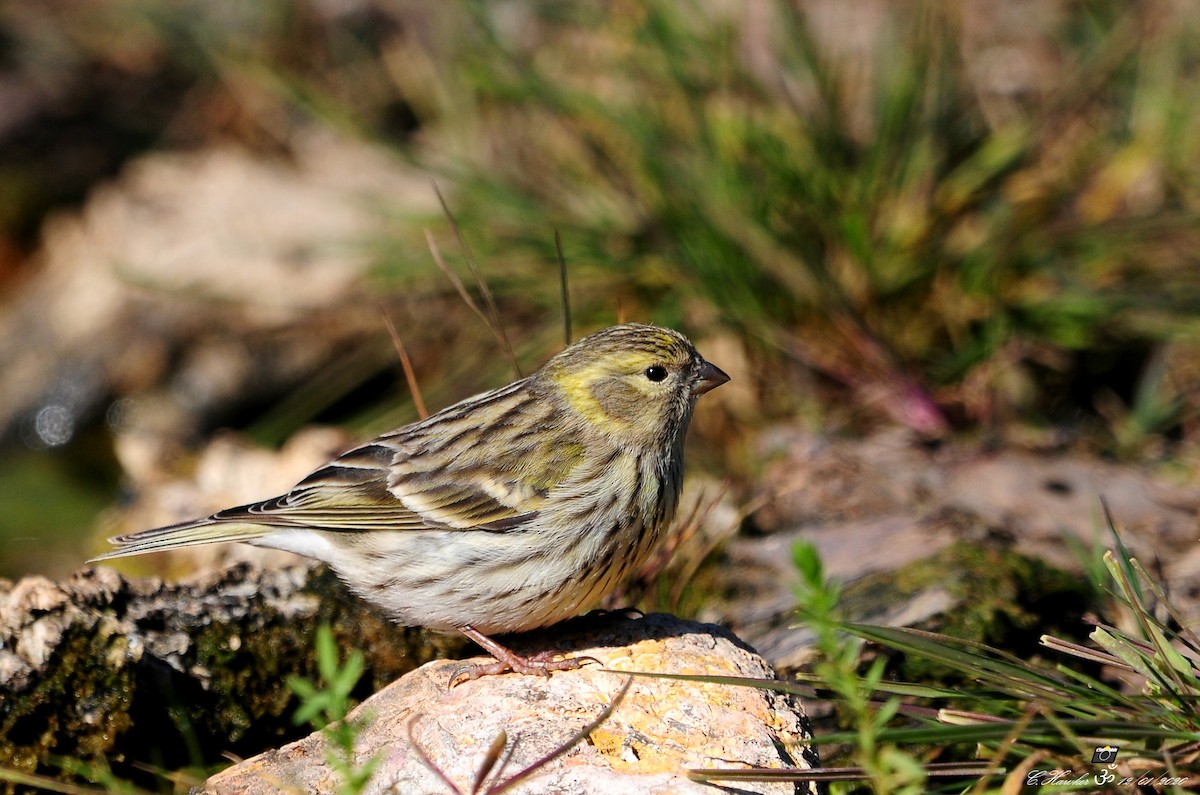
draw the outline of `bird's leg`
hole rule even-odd
[[[463,681],[468,681],[491,675],[500,674],[510,671],[521,674],[549,676],[551,672],[579,669],[584,661],[596,661],[589,657],[554,659],[554,652],[546,651],[527,657],[518,654],[468,625],[459,628],[461,632],[494,657],[497,662],[486,664],[478,664],[467,666],[455,672],[451,679],[451,686]]]

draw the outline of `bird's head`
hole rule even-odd
[[[673,330],[645,324],[625,324],[604,329],[574,343],[549,361],[536,376],[561,395],[569,408],[584,422],[604,430],[619,441],[650,444],[670,444],[685,427],[698,396],[728,381],[728,376],[701,356],[687,338]]]

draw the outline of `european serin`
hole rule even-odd
[[[403,624],[462,631],[498,659],[474,675],[509,670],[530,673],[576,667],[576,661],[521,657],[486,636],[547,626],[591,608],[644,561],[673,517],[682,485],[684,436],[698,396],[726,382],[729,376],[702,358],[685,336],[667,328],[628,323],[602,330],[566,348],[531,376],[461,402],[347,452],[305,478],[284,496],[221,511],[207,518],[115,537],[116,548],[96,560],[209,543],[237,541],[299,553],[327,563],[354,591]]]

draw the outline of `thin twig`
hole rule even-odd
[[[744,517],[739,514],[734,521],[712,536],[699,552],[685,559],[685,563],[679,573],[671,590],[669,603],[673,611],[678,611],[686,586],[690,583],[701,566],[720,545],[736,532],[736,528],[741,525]],[[676,540],[680,546],[698,532],[703,520],[718,504],[730,487],[730,482],[726,480],[717,495],[701,508],[703,493],[697,500],[696,507],[688,521],[688,529]]]
[[[833,781],[870,781],[874,775],[861,766],[806,768],[791,767],[779,768],[762,768],[756,767],[729,769],[705,768],[693,768],[686,771],[690,780],[706,783],[725,781],[777,781],[800,782]],[[989,769],[983,762],[937,762],[925,763],[920,767],[928,777],[975,777],[986,774]],[[1006,772],[1000,768],[999,773]]]
[[[507,779],[494,785],[488,789],[488,795],[499,795],[530,777],[538,770],[569,751],[588,736],[609,718],[626,695],[634,680],[634,676],[628,676],[622,687],[596,719],[581,729],[566,742],[560,745],[553,751]]]
[[[571,345],[572,329],[570,302],[568,284],[568,273],[560,232],[555,229],[555,242],[560,274],[560,295],[563,312],[564,332],[564,346]]]
[[[494,326],[480,307],[470,295],[461,279],[446,263],[443,258],[430,230],[426,229],[425,234],[430,251],[437,265],[449,279],[461,297],[470,309],[478,316],[491,331],[508,356],[513,367],[520,377],[521,372],[515,356],[502,331]]]
[[[518,377],[523,376],[503,326],[494,296],[478,268],[474,256],[449,208],[447,203],[437,184],[433,181],[433,188],[441,206],[444,215],[456,239],[468,268],[483,298],[487,313],[485,320],[491,328],[509,357]]]
[[[428,414],[415,374],[411,361],[391,319],[384,309],[380,306],[380,313],[399,357],[406,381],[413,399],[416,410],[420,419],[426,419]]]
[[[491,291],[485,280],[482,278],[473,254],[448,206],[446,201],[435,181],[433,187],[447,221],[456,239],[468,268],[476,282],[483,297],[491,319],[503,334],[498,309]]]
[[[985,791],[985,782],[994,775],[1003,771],[1001,764],[1033,719],[1038,710],[1032,705],[1028,705],[1021,718],[1013,723],[1012,730],[1008,732],[989,759],[987,772],[980,776],[971,790],[972,795]]]
[[[502,771],[495,766],[501,761],[502,755],[508,743],[508,735],[502,728],[494,739],[478,769],[470,791],[472,795],[476,795],[482,790],[484,782],[493,770]]]
[[[409,720],[406,727],[407,737],[410,745],[422,763],[433,773],[456,795],[462,795],[461,791],[453,782],[428,755],[413,735],[413,729],[416,723],[423,718],[424,714],[418,713]]]

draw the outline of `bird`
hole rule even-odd
[[[491,637],[543,628],[589,610],[647,560],[673,518],[683,484],[685,435],[699,396],[730,380],[722,370],[704,359],[684,334],[655,324],[627,323],[602,329],[568,346],[528,377],[464,400],[347,451],[305,477],[284,495],[220,511],[200,519],[109,538],[114,547],[91,562],[212,543],[239,542],[297,553],[325,563],[358,595],[401,624],[464,634],[496,659],[466,672],[466,678],[506,672],[542,674],[579,667],[579,660],[544,653],[521,656]]]

